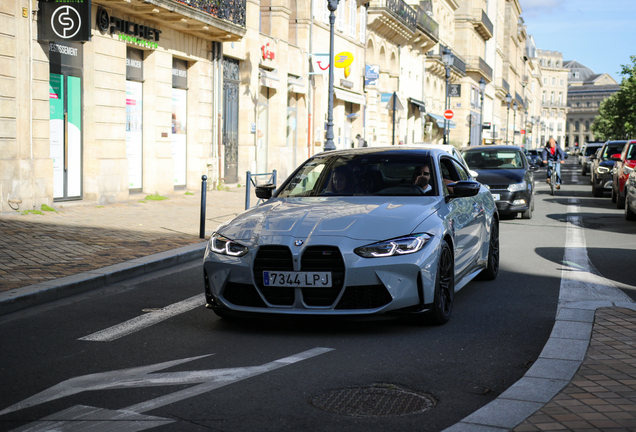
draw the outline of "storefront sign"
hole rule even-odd
[[[355,84],[351,81],[343,79],[340,80],[340,85],[345,88],[350,89],[352,89],[354,85]]]
[[[261,46],[262,56],[262,57],[264,60],[269,59],[274,60],[275,56],[275,53],[269,50],[268,48],[270,44],[269,43],[265,43],[267,44]]]
[[[365,85],[376,85],[378,84],[379,76],[379,65],[365,65]]]
[[[172,77],[172,86],[176,88],[187,88],[187,61],[181,59],[173,58]]]
[[[449,84],[449,97],[461,97],[461,84]]]
[[[324,75],[329,73],[329,53],[318,53],[311,55],[311,61],[312,69],[310,75],[315,74],[313,75],[319,74]]]
[[[38,40],[47,41],[77,41],[81,42],[90,41],[91,37],[91,0],[58,0],[52,1],[40,0],[38,14]]]
[[[143,51],[141,50],[128,47],[127,49],[126,66],[126,78],[129,80],[139,81],[143,81]]]
[[[107,32],[111,34],[118,33],[120,40],[127,42],[154,49],[158,47],[157,43],[160,39],[161,30],[139,24],[109,15],[105,9],[99,7],[96,20],[98,29],[102,32]]]
[[[341,52],[337,54],[336,54],[334,58],[334,67],[339,68],[345,68],[351,65],[354,59],[354,55],[349,52]]]

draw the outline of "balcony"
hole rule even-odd
[[[370,2],[368,9],[368,28],[372,30],[395,44],[404,44],[414,38],[417,28],[417,12],[403,0],[375,0]]]
[[[566,104],[562,102],[552,101],[542,101],[542,106],[545,107],[553,107],[557,108],[566,107]]]
[[[426,43],[435,44],[439,42],[439,24],[428,15],[424,9],[419,6],[417,8],[417,28],[424,36],[420,42],[423,46]]]
[[[445,66],[443,63],[441,53],[444,47],[440,44],[436,50],[432,50],[427,53],[427,60],[432,60],[436,62],[431,64],[427,62],[426,66],[428,70],[441,76],[445,76]],[[454,50],[452,53],[453,62],[451,66],[451,73],[454,73],[460,77],[464,77],[467,71],[466,62]]]
[[[492,67],[489,66],[484,59],[478,56],[466,56],[467,64],[466,68],[468,72],[474,72],[480,75],[489,82],[492,81],[492,76],[493,72]]]
[[[213,41],[225,42],[240,41],[246,32],[246,0],[124,0],[101,0],[100,5],[112,9],[114,14],[125,15],[141,20],[152,22],[159,26],[166,27],[200,38]]]
[[[483,9],[473,9],[473,24],[475,29],[480,35],[484,40],[490,40],[493,36],[493,31],[494,27],[492,23]]]

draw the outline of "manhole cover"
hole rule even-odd
[[[309,401],[314,407],[333,413],[357,417],[375,417],[396,416],[422,412],[435,406],[435,401],[432,397],[416,393],[390,385],[374,385],[376,386],[338,389],[312,396]]]

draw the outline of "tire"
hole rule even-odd
[[[616,203],[617,201],[617,195],[615,189],[614,191],[614,187],[612,187],[611,196],[611,201],[612,203]],[[616,206],[619,208],[621,207]]]
[[[532,207],[530,207],[530,208],[521,214],[522,219],[532,219]]]
[[[222,309],[216,308],[214,308],[213,311],[218,317],[224,320],[229,321],[233,320],[235,317],[227,312],[227,311]]]
[[[479,279],[484,280],[493,280],[497,278],[499,270],[499,231],[498,222],[497,220],[493,220],[491,228],[489,249],[487,262],[487,266],[478,276]]]
[[[636,221],[636,212],[632,211],[627,198],[625,200],[625,207],[624,209],[625,219],[629,221]]]
[[[626,201],[625,197],[620,194],[620,190],[617,195],[616,205],[618,209],[623,209],[626,205]]]
[[[452,313],[454,294],[454,258],[448,243],[443,242],[441,248],[438,265],[434,298],[432,309],[426,316],[427,323],[431,325],[443,325],[449,321]]]
[[[593,183],[592,188],[592,193],[594,197],[603,197],[603,190],[602,185],[600,188],[596,187]]]
[[[583,162],[581,172],[582,177],[583,175],[584,177],[587,173],[587,168],[585,164]]]

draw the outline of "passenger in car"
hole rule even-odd
[[[329,183],[325,191],[330,192],[336,194],[352,194],[356,192],[355,187],[353,174],[351,170],[346,166],[339,166],[334,169],[331,175]]]
[[[426,165],[416,167],[414,172],[413,179],[413,183],[423,189],[424,193],[431,191],[432,189],[430,184],[431,180],[431,175],[430,166]]]

